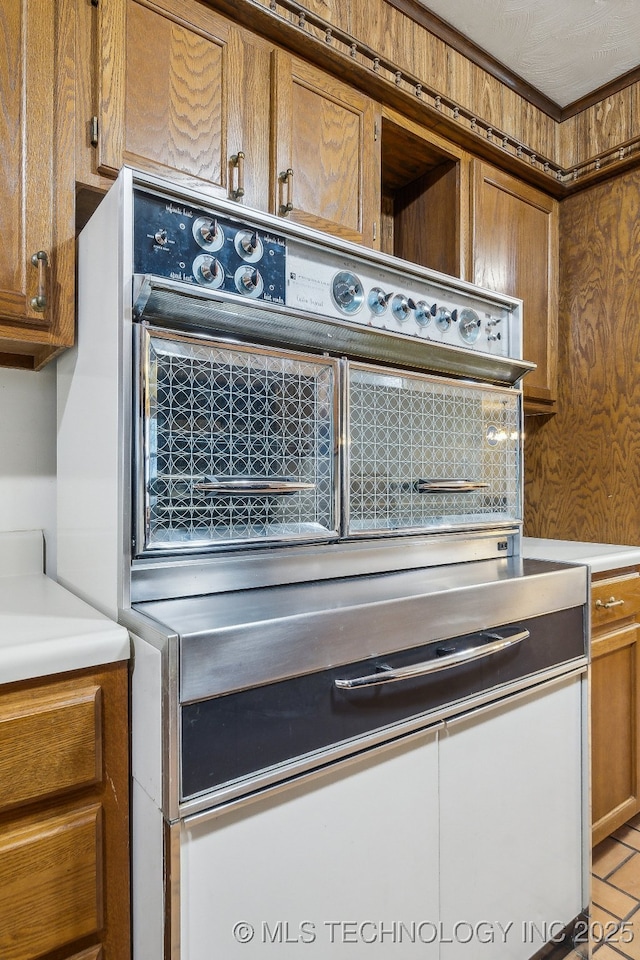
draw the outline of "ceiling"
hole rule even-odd
[[[421,6],[435,14],[473,43],[560,107],[566,107],[633,70],[640,64],[640,0],[418,0]]]

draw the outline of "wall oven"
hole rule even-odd
[[[280,955],[340,956],[375,949],[386,956],[528,959],[549,946],[568,954],[577,920],[588,901],[585,681],[587,660],[586,569],[521,559],[522,487],[522,378],[531,367],[521,356],[521,302],[402,261],[125,168],[79,237],[79,347],[58,362],[58,575],[65,584],[127,625],[132,631],[134,924],[135,960]]]

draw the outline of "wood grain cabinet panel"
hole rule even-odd
[[[128,750],[128,664],[118,663],[103,668],[0,686],[0,929],[0,959],[7,960],[127,960],[130,956],[129,773]]]
[[[74,283],[73,70],[73,24],[69,0],[53,4],[45,0],[4,0],[0,7],[0,170],[0,236],[0,365],[37,369],[74,340]]]
[[[95,173],[113,176],[124,163],[177,179],[217,195],[235,197],[239,187],[245,203],[267,209],[269,197],[269,122],[270,45],[195,0],[176,0],[154,3],[143,0],[115,0],[108,4],[100,4],[97,13],[97,42],[102,54],[97,65],[97,104],[98,136]],[[237,165],[238,154],[245,154],[242,173]]]
[[[92,683],[85,686],[61,683],[50,691],[25,697],[23,693],[0,698],[0,810],[16,805],[97,783],[102,778],[102,759],[100,722],[101,689]]]
[[[509,175],[478,160],[474,160],[472,203],[472,279],[482,286],[521,298],[523,302],[523,357],[537,364],[537,369],[527,375],[524,381],[525,411],[553,413],[557,394],[557,354],[559,219],[558,201]]]
[[[33,960],[61,946],[97,932],[102,925],[100,805],[91,806],[0,830],[0,955],[5,960]]]
[[[592,803],[592,838],[595,845],[623,824],[640,809],[640,627],[637,620],[640,609],[640,574],[634,569],[607,575],[596,575],[592,584],[591,604],[592,638],[591,695]]]
[[[378,109],[374,102],[356,90],[312,66],[281,51],[276,51],[272,110],[274,145],[276,160],[276,194],[273,202],[274,212],[288,215],[291,219],[367,245],[374,245],[374,226],[380,207],[380,159],[379,142],[375,138],[375,125],[378,118]]]

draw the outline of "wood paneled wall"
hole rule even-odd
[[[528,418],[525,445],[525,531],[528,535],[616,543],[640,543],[640,171],[635,171],[566,199],[561,205],[560,236],[559,382],[557,415],[551,418]]]
[[[553,116],[461,53],[385,0],[354,0],[347,4],[337,0],[208,0],[230,14],[244,14],[244,22],[250,25],[251,15],[262,7],[273,12],[275,25],[287,22],[314,36],[324,45],[324,31],[303,17],[314,17],[357,40],[359,48],[354,61],[370,70],[372,57],[376,56],[396,70],[418,79],[446,102],[456,104],[467,114],[458,118],[461,130],[468,136],[469,117],[477,118],[477,125],[470,128],[478,149],[483,138],[500,142],[500,136],[512,141],[505,149],[512,152],[515,144],[522,148],[524,155],[516,154],[523,174],[529,164],[546,171],[549,192],[559,196],[573,192],[631,167],[640,158],[640,80],[592,105],[586,106],[573,116],[559,121],[560,109]],[[443,114],[451,115],[451,107],[443,107]],[[368,58],[361,55],[365,47],[370,51]]]

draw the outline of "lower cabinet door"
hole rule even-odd
[[[588,904],[586,858],[582,824],[586,819],[586,802],[583,793],[583,737],[582,680],[578,676],[532,690],[449,722],[440,740],[442,959],[528,960],[546,943],[559,938],[562,930]]]
[[[4,960],[32,960],[99,931],[102,926],[102,890],[100,885],[101,809],[99,803],[54,816],[28,819],[14,823],[0,831],[0,957]]]
[[[213,948],[224,959],[287,956],[323,958],[393,956],[435,960],[438,956],[438,781],[437,732],[427,731],[287,786],[267,797],[245,804],[235,812],[184,821],[180,845],[181,960],[210,960]]]

